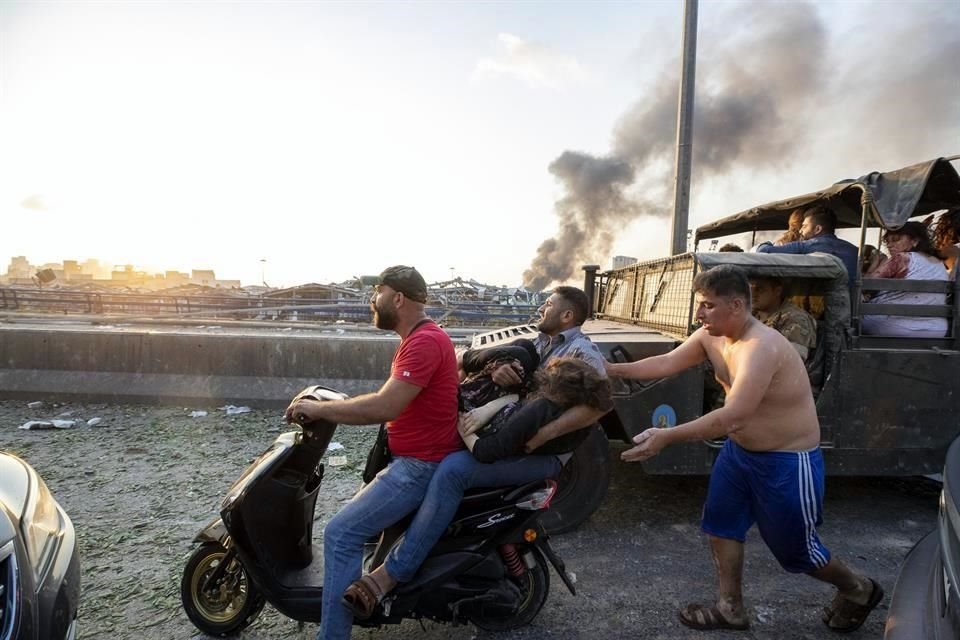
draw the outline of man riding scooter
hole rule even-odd
[[[352,586],[350,590],[366,594],[365,600],[380,600],[399,583],[408,582],[449,525],[466,490],[479,487],[492,487],[525,483],[536,479],[555,477],[572,454],[550,455],[532,455],[502,459],[490,464],[481,463],[468,451],[459,451],[448,456],[439,466],[431,481],[421,506],[400,543],[392,549],[386,562]],[[541,317],[538,327],[541,333],[535,344],[542,368],[556,357],[574,357],[593,367],[599,375],[606,379],[605,362],[597,347],[581,332],[581,326],[588,316],[589,304],[585,292],[574,287],[560,286],[539,309]],[[567,410],[556,419],[541,427],[533,438],[527,442],[526,451],[533,452],[549,441],[592,425],[606,412],[586,405],[577,405]],[[521,378],[508,363],[493,372],[493,380],[503,388],[521,384]]]
[[[286,409],[287,421],[325,421],[347,425],[387,424],[389,448],[393,457],[389,466],[359,492],[331,520],[324,530],[324,575],[321,624],[317,637],[321,640],[336,640],[350,637],[353,616],[340,600],[350,583],[360,578],[364,543],[418,508],[437,465],[445,456],[463,447],[457,428],[457,399],[458,377],[455,352],[450,337],[423,312],[427,297],[426,282],[414,267],[394,266],[383,271],[371,302],[375,325],[381,329],[395,331],[402,339],[393,359],[390,378],[377,392],[342,401],[296,400]]]

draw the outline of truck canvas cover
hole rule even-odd
[[[854,180],[844,180],[822,190],[752,208],[699,227],[696,232],[695,240],[715,238],[745,232],[782,230],[787,228],[790,212],[797,208],[807,207],[816,204],[824,204],[836,213],[839,227],[861,227],[862,199],[867,193],[872,220],[866,222],[888,229],[898,229],[912,217],[924,215],[960,204],[960,177],[951,162],[959,157],[954,157],[940,158],[888,172],[872,172]]]

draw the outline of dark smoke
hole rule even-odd
[[[795,163],[827,162],[843,152],[848,165],[851,157],[863,156],[864,173],[881,164],[875,143],[877,137],[893,138],[902,150],[911,146],[904,138],[913,137],[914,147],[930,149],[929,137],[954,127],[960,95],[960,40],[957,19],[945,10],[935,19],[919,20],[900,28],[899,42],[916,42],[917,57],[883,57],[874,51],[865,51],[866,60],[831,60],[826,27],[812,4],[760,3],[734,6],[723,19],[700,20],[693,148],[693,185],[737,171],[787,169]],[[679,62],[672,63],[643,98],[627,109],[615,127],[611,154],[601,157],[566,150],[549,167],[563,183],[568,194],[555,204],[560,233],[542,243],[529,269],[524,274],[524,286],[535,289],[571,279],[578,265],[608,257],[615,234],[639,216],[667,216],[672,210],[672,170],[675,140]],[[844,136],[828,148],[816,148],[812,141],[831,126]],[[876,42],[891,36],[888,32],[871,34],[865,41]],[[902,164],[928,159],[909,155]],[[924,126],[908,125],[920,117]],[[944,155],[956,150],[942,149]]]
[[[563,183],[569,195],[555,204],[559,222],[559,233],[541,244],[530,270],[525,272],[524,279],[529,287],[541,290],[552,281],[562,281],[571,275],[570,262],[588,259],[587,250],[609,251],[612,241],[610,234],[602,232],[616,224],[623,224],[634,218],[641,212],[638,204],[625,196],[623,189],[635,181],[633,165],[617,157],[597,158],[584,153],[566,151],[552,162],[548,169]],[[598,230],[602,233],[598,236],[594,235]]]

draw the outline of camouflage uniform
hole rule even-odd
[[[765,317],[758,314],[758,318],[766,325],[778,331],[791,343],[807,348],[807,357],[809,358],[816,346],[816,323],[812,316],[792,303],[784,301],[780,308]]]

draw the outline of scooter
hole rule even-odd
[[[210,635],[232,635],[254,622],[267,601],[283,615],[301,622],[320,622],[323,572],[321,546],[312,540],[315,505],[325,469],[321,461],[338,425],[324,421],[299,423],[300,430],[284,433],[242,473],[222,501],[219,514],[193,540],[199,544],[186,563],[181,583],[182,604],[188,617],[200,631]],[[577,593],[562,561],[551,548],[539,517],[548,507],[558,485],[547,479],[522,486],[475,491],[466,495],[455,518],[411,582],[401,585],[387,596],[370,619],[354,621],[359,626],[398,624],[404,619],[430,619],[455,625],[469,622],[484,630],[503,631],[527,625],[535,618],[548,597],[550,577],[546,564],[550,562],[572,595]],[[380,564],[407,526],[412,515],[365,545],[364,567],[368,572]],[[309,387],[296,396],[323,401],[343,399],[347,396],[321,386]]]

